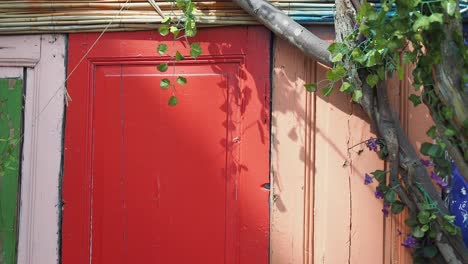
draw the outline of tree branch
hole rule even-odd
[[[307,56],[327,66],[332,66],[330,58],[330,54],[327,49],[330,44],[316,36],[308,30],[293,20],[283,12],[264,0],[232,0],[261,23],[268,28],[278,36],[287,40],[302,51]]]

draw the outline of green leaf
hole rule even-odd
[[[168,67],[168,64],[166,63],[161,63],[163,64],[159,64],[157,67],[158,71],[163,72],[167,71]]]
[[[172,95],[169,99],[168,104],[170,106],[176,106],[178,104],[178,100],[177,97],[173,96]]]
[[[405,206],[405,204],[400,201],[398,201],[398,200],[394,202],[391,207],[391,212],[394,214],[398,214],[402,212]]]
[[[444,219],[450,222],[453,222],[454,221],[456,217],[453,215],[446,215],[446,213],[443,217]]]
[[[331,61],[334,62],[338,62],[342,61],[343,55],[342,53],[339,53],[333,57]]]
[[[421,29],[425,30],[429,28],[430,22],[430,20],[428,16],[426,16],[422,15],[418,17],[413,24],[413,31],[416,31],[421,28]]]
[[[177,79],[177,83],[181,85],[185,85],[187,83],[187,79],[185,77],[179,76]]]
[[[427,129],[426,135],[433,139],[435,139],[437,135],[436,131],[437,133],[437,131],[435,126],[431,126],[429,129],[428,131]]]
[[[366,79],[366,83],[371,87],[372,87],[376,86],[379,80],[379,79],[378,75],[374,74],[369,74]]]
[[[429,17],[429,21],[432,23],[438,23],[443,24],[443,14],[441,13],[432,13]]]
[[[333,89],[333,87],[334,86],[330,85],[325,87],[322,89],[322,92],[324,96],[328,96],[332,93]]]
[[[315,83],[309,83],[311,84],[306,84],[304,85],[307,91],[310,92],[315,92],[317,88],[317,84]]]
[[[160,87],[163,89],[168,89],[170,86],[170,80],[166,78],[165,78],[161,80],[160,83]]]
[[[169,26],[165,25],[161,25],[158,30],[160,35],[163,36],[167,36],[169,33]]]
[[[429,223],[431,220],[431,213],[425,210],[421,211],[420,211],[417,216],[419,222],[424,225],[425,224]]]
[[[340,54],[343,56],[344,55],[349,51],[348,47],[345,43],[337,42],[333,42],[328,48],[328,49],[332,55],[333,56],[335,57]]]
[[[396,192],[393,190],[391,189],[385,194],[384,199],[385,201],[389,203],[394,203],[396,201],[397,197]]]
[[[417,52],[416,50],[412,52],[406,51],[404,52],[403,57],[403,63],[405,64],[412,63],[416,62],[417,56]]]
[[[185,34],[189,37],[193,37],[197,34],[196,23],[194,19],[187,19],[185,23],[184,30],[185,28]]]
[[[177,51],[175,56],[175,60],[178,61],[184,60],[186,58],[178,51]]]
[[[415,94],[411,94],[408,99],[412,102],[414,107],[416,107],[418,105],[422,103],[421,98],[421,97]]]
[[[386,176],[387,172],[382,170],[377,170],[371,173],[376,180],[380,183],[384,183],[386,179]]]
[[[420,150],[421,153],[427,156],[433,157],[434,158],[438,158],[442,157],[444,153],[444,149],[440,146],[436,144],[432,144],[427,142],[423,142],[425,143],[422,143]]]
[[[444,132],[444,135],[448,137],[452,137],[456,135],[456,134],[455,130],[454,130],[450,128],[446,128]]]
[[[442,114],[446,120],[451,120],[453,116],[454,111],[453,107],[448,106],[444,106],[442,109]]]
[[[382,57],[378,50],[373,49],[369,51],[369,52],[365,54],[366,63],[366,67],[371,67],[381,63],[382,61]]]
[[[450,1],[444,1],[442,2],[443,6],[446,11],[446,12],[449,16],[453,16],[455,13],[457,3],[453,0],[448,0]]]
[[[403,80],[404,76],[404,70],[403,66],[399,63],[397,63],[397,68],[398,78],[400,81]]]
[[[190,45],[190,54],[192,58],[196,58],[202,54],[202,50],[200,44],[196,42]]]
[[[177,37],[180,32],[180,29],[176,28],[178,27],[172,26],[170,28],[170,32],[175,36],[173,37]]]
[[[340,88],[340,92],[350,91],[352,87],[352,85],[348,82],[343,82]]]
[[[414,228],[412,232],[412,235],[416,238],[420,238],[424,237],[424,233],[419,226],[418,226],[414,227]]]
[[[432,258],[436,256],[438,252],[438,250],[435,246],[431,245],[430,246],[426,246],[422,249],[422,253],[425,258]]]
[[[165,44],[159,44],[157,48],[157,50],[160,55],[164,55],[167,51],[168,50],[168,46]]]
[[[359,102],[360,99],[363,95],[361,90],[356,89],[353,94],[352,99],[355,102]]]
[[[407,218],[405,221],[405,224],[410,227],[416,227],[414,226],[418,225],[418,220],[417,222],[416,218],[412,217],[411,218]]]
[[[338,81],[346,75],[346,70],[343,66],[342,64],[337,64],[337,65],[326,73],[326,78],[332,82]]]
[[[171,22],[171,17],[167,16],[160,22],[163,24],[167,24]]]
[[[429,225],[425,224],[427,225],[423,225],[421,228],[421,229],[423,232],[427,232],[429,229]]]

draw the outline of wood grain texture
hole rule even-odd
[[[306,93],[302,84],[324,80],[326,68],[316,62],[307,60],[294,47],[275,37],[273,82],[272,129],[272,153],[271,174],[272,188],[271,235],[271,264],[295,263],[410,263],[409,252],[401,246],[403,236],[398,234],[400,230],[404,231],[403,216],[395,216],[384,218],[382,212],[383,202],[374,198],[375,185],[364,185],[364,174],[379,169],[384,169],[385,165],[373,152],[369,152],[363,144],[348,150],[349,147],[375,136],[364,113],[357,105],[353,105],[349,97],[336,91],[329,97],[323,97],[320,92],[314,93]],[[403,121],[425,115],[407,108],[407,97],[399,92],[405,87],[411,87],[410,81],[406,76],[404,81],[388,80],[393,92],[390,96]],[[330,41],[334,39],[332,27],[316,26],[309,28],[312,32]],[[410,133],[421,133],[417,126],[410,126]]]

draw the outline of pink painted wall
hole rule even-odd
[[[283,40],[276,37],[274,47],[272,126],[272,161],[271,166],[272,194],[271,217],[271,264],[326,263],[411,263],[410,253],[401,246],[403,236],[398,236],[398,230],[404,230],[403,215],[386,218],[382,215],[383,202],[374,198],[375,186],[363,185],[365,173],[385,168],[384,162],[362,145],[349,150],[348,148],[371,137],[375,136],[364,113],[359,106],[352,104],[349,96],[336,91],[329,97],[323,97],[320,92],[308,94],[303,87],[304,83],[315,82],[325,79],[326,68],[312,60],[307,59],[296,49]],[[423,106],[414,109],[409,105],[407,89],[411,89],[410,69],[406,69],[406,78],[402,81],[392,79],[388,81],[392,102],[412,140],[417,147],[425,136],[425,132],[430,125],[430,120]],[[330,41],[334,39],[333,28],[328,26],[314,26],[309,29],[321,37]]]

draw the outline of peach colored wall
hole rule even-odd
[[[351,103],[350,97],[336,91],[329,97],[323,97],[320,92],[314,93],[306,93],[303,84],[310,82],[315,82],[325,79],[326,68],[312,60],[307,59],[296,49],[283,40],[274,38],[272,129],[272,146],[271,179],[272,183],[271,224],[271,264],[331,263],[357,263],[361,264],[390,263],[412,263],[409,254],[401,245],[403,236],[398,236],[398,230],[404,230],[403,216],[384,218],[381,211],[383,205],[381,200],[374,199],[374,186],[363,185],[364,173],[385,168],[385,164],[362,145],[349,150],[347,148],[376,135],[371,132],[369,122],[360,107]],[[412,140],[418,147],[430,123],[424,107],[413,108],[409,106],[407,89],[411,87],[408,68],[405,79],[401,81],[393,79],[388,82],[392,102]],[[333,28],[329,26],[314,26],[309,29],[323,38],[331,41],[334,39]]]

